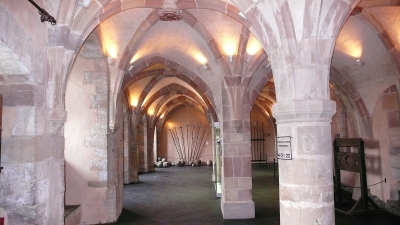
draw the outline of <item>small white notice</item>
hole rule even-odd
[[[278,159],[291,160],[292,158],[291,139],[291,137],[289,136],[281,136],[276,138],[277,152],[277,157]]]

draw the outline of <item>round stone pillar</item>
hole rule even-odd
[[[279,160],[279,187],[280,209],[280,224],[283,225],[318,225],[335,225],[334,206],[333,171],[331,125],[331,119],[335,111],[335,102],[327,100],[293,100],[276,103],[273,107],[273,114],[276,119],[277,127],[277,136],[291,136],[292,160]]]

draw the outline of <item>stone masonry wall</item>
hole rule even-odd
[[[22,13],[10,13],[6,7],[20,7],[20,3],[11,1],[3,3],[0,9],[0,36],[1,52],[11,54],[10,60],[5,62],[3,58],[0,70],[0,92],[4,97],[2,137],[2,164],[4,168],[0,176],[0,209],[4,209],[7,216],[8,224],[12,225],[37,224],[62,224],[64,199],[64,162],[63,158],[64,138],[60,136],[60,129],[56,130],[54,134],[50,134],[47,126],[48,120],[45,95],[46,91],[46,48],[42,48],[46,40],[45,27],[41,28],[36,27],[38,20],[32,20],[29,15]],[[32,28],[44,35],[35,37],[31,35]],[[37,19],[36,15],[31,15]]]
[[[107,64],[105,58],[95,58],[94,61],[95,67],[95,71],[88,71],[84,73],[84,85],[95,85],[95,92],[90,95],[91,104],[89,108],[97,110],[97,120],[90,125],[91,129],[90,134],[85,137],[85,146],[95,148],[95,153],[91,159],[89,167],[91,171],[97,171],[97,181],[89,181],[89,187],[103,187],[106,185],[107,177],[107,108]]]
[[[107,58],[103,55],[101,45],[96,35],[91,35],[86,41],[81,50],[73,66],[70,77],[68,81],[66,95],[66,109],[68,112],[65,135],[66,141],[66,204],[71,205],[75,205],[80,204],[82,209],[82,218],[79,224],[92,224],[114,222],[117,215],[116,206],[117,192],[114,179],[110,179],[110,176],[115,176],[114,148],[115,138],[108,129],[108,102],[109,98],[108,94],[109,86],[108,80],[109,66],[107,62]]]

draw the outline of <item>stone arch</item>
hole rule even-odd
[[[187,83],[195,90],[199,93],[203,100],[206,104],[209,110],[212,114],[214,121],[218,121],[217,115],[214,108],[216,104],[214,100],[213,94],[211,90],[208,86],[198,75],[184,67],[184,66],[166,58],[161,56],[153,56],[153,57],[140,61],[137,66],[136,66],[124,76],[124,78],[122,81],[122,87],[127,87],[131,83],[143,78],[147,76],[154,75],[149,72],[143,70],[150,66],[157,64],[165,65],[171,68],[177,72],[174,76],[182,80]]]
[[[179,94],[183,94],[188,96],[194,99],[198,99],[197,95],[193,92],[185,88],[180,85],[176,84],[169,84],[158,91],[153,95],[148,100],[143,106],[143,110],[146,110],[155,100],[164,95],[174,93]]]
[[[166,121],[168,119],[169,115],[173,114],[175,111],[187,106],[188,105],[194,105],[194,108],[201,113],[204,113],[202,108],[199,107],[193,104],[191,100],[188,98],[187,97],[184,101],[175,102],[172,103],[161,113],[165,115],[164,116],[163,118],[157,117],[154,123],[156,127],[163,127],[163,125]],[[206,115],[206,119],[207,118],[209,123],[211,123],[210,118],[210,117]]]
[[[269,71],[258,81],[256,86],[255,87],[252,91],[252,93],[249,93],[250,97],[250,101],[252,105],[253,105],[259,95],[265,86],[268,82],[269,81],[273,78],[273,74],[271,69],[269,69]],[[275,97],[276,99],[276,96]]]
[[[341,100],[346,106],[346,102],[348,103],[347,109],[354,108],[356,112],[357,116],[361,121],[359,133],[366,137],[372,138],[372,123],[371,118],[367,110],[364,102],[360,94],[354,86],[351,81],[350,81],[334,67],[331,67],[330,79],[336,90],[340,91],[347,101]],[[355,117],[353,121],[358,121]]]
[[[222,69],[225,76],[231,74],[228,63],[226,59],[223,55],[221,48],[203,24],[197,20],[197,18],[187,10],[182,10],[183,21],[185,22],[195,30],[203,39],[208,45],[211,51]],[[134,52],[140,41],[140,37],[144,36],[150,29],[153,25],[159,21],[156,9],[145,19],[140,26],[141,28],[134,34],[127,47],[122,55],[121,60],[118,66],[121,70],[126,70],[129,64]],[[241,60],[238,60],[234,68],[237,69],[240,64],[240,61],[243,61],[243,57],[240,57]],[[244,29],[248,32],[250,30]]]
[[[142,108],[141,110],[144,111],[146,111],[151,104],[157,99],[160,97],[170,94],[178,94],[187,96],[195,100],[196,103],[200,105],[202,109],[206,111],[203,112],[207,112],[206,107],[202,105],[201,104],[199,101],[198,96],[194,93],[192,91],[188,90],[181,86],[176,84],[171,84],[169,85],[164,87],[158,91],[149,99],[148,100]],[[180,89],[183,88],[183,90]]]
[[[164,72],[163,71],[165,70],[159,71],[158,72],[158,68],[156,73],[160,72],[161,74],[162,75],[157,75],[150,80],[148,84],[144,88],[142,92],[139,96],[138,101],[138,105],[140,105],[141,106],[151,89],[163,78],[166,77],[176,77],[176,75],[168,75]],[[179,90],[183,92],[181,93],[185,93],[189,91],[191,94],[191,91],[190,91],[185,88],[181,86],[179,86],[177,90]],[[176,87],[169,85],[168,88],[168,90],[174,89]],[[167,91],[163,88],[164,89],[159,91]],[[197,99],[197,96],[196,98],[193,99]],[[200,101],[199,104],[201,101],[200,99]],[[190,83],[189,84],[190,86]]]
[[[220,12],[225,14],[235,19],[249,29],[250,23],[239,15],[240,11],[237,10],[234,6],[222,1],[206,2],[202,5],[194,1],[190,1],[192,2],[178,3],[178,8],[184,9],[195,8],[202,8],[213,9]],[[97,20],[93,19],[91,25],[86,28],[90,27],[94,28],[94,24],[96,25],[110,16],[124,10],[137,7],[148,7],[161,8],[162,6],[160,2],[155,3],[150,1],[142,3],[137,3],[116,1],[108,5],[107,2],[102,6],[107,5],[101,14],[95,13]],[[221,52],[219,49],[217,52],[218,47],[215,41],[211,40],[208,42],[210,47],[217,59],[224,59],[219,61],[223,71],[227,72],[229,68],[226,62],[226,58],[221,57]],[[189,18],[185,21],[190,25],[193,26],[200,34],[209,36],[207,31],[200,26],[201,25],[195,26],[197,21],[192,19],[195,17],[188,12],[184,10],[184,14]],[[119,65],[119,68],[126,68],[128,64],[130,57],[125,57],[125,56],[133,53],[132,48],[128,47],[125,51]],[[158,20],[156,10],[154,10],[141,25],[145,27],[144,32],[149,28],[146,23],[152,24]],[[82,43],[86,38],[89,33],[87,31],[85,36],[84,34],[80,42]],[[116,87],[118,91],[120,87]],[[117,76],[121,78],[121,75]],[[92,6],[88,8],[92,8]]]
[[[256,106],[266,111],[264,112],[267,116],[271,117],[272,115],[272,105],[275,103],[267,99],[263,100],[265,101],[261,101],[259,100],[254,103],[254,106]]]
[[[390,35],[383,25],[377,19],[377,18],[372,15],[368,12],[368,11],[364,10],[363,11],[360,15],[363,20],[367,23],[370,24],[371,28],[374,29],[379,39],[380,39],[387,50],[391,58],[400,79],[400,52],[397,50],[396,45],[390,36]]]
[[[205,106],[198,102],[198,99],[194,99],[186,94],[180,96],[174,99],[170,99],[168,102],[168,100],[170,96],[175,95],[174,93],[170,92],[170,93],[165,95],[159,103],[157,104],[155,112],[157,112],[157,114],[161,116],[166,110],[167,109],[161,110],[161,106],[165,104],[165,107],[169,108],[172,105],[178,102],[185,102],[191,105],[206,116],[206,117],[211,123],[212,118],[211,115],[212,115],[207,109]]]
[[[93,3],[87,8],[82,8],[79,13],[75,16],[74,20],[80,23],[73,24],[71,29],[68,30],[68,38],[65,42],[68,49],[77,49],[83,42],[96,26],[109,17],[122,11],[135,8],[148,8],[161,9],[163,6],[163,2],[150,0],[144,1],[123,1],[121,0],[117,1],[105,0],[107,1]],[[238,11],[236,7],[230,4],[220,0],[212,1],[197,2],[193,0],[182,2],[177,2],[177,7],[182,10],[196,8],[200,9],[202,8],[211,9],[227,15],[231,17],[250,29],[250,22],[239,15],[240,11]],[[64,43],[65,35],[62,34],[66,28],[60,26],[53,35],[57,40],[54,42]],[[158,20],[157,13],[155,9],[149,16],[147,21],[152,23]],[[119,66],[119,68],[123,67],[123,64],[127,65],[125,60],[121,62],[125,62]],[[74,6],[72,3],[68,8],[76,6],[76,1]],[[146,25],[142,23],[141,27]],[[129,49],[125,51],[126,53]]]

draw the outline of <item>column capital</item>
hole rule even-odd
[[[332,117],[336,111],[336,102],[328,100],[312,99],[314,100],[294,100],[282,102],[275,103],[272,108],[273,108],[273,115],[276,120],[277,124],[283,123],[302,122],[324,122],[331,121]]]

